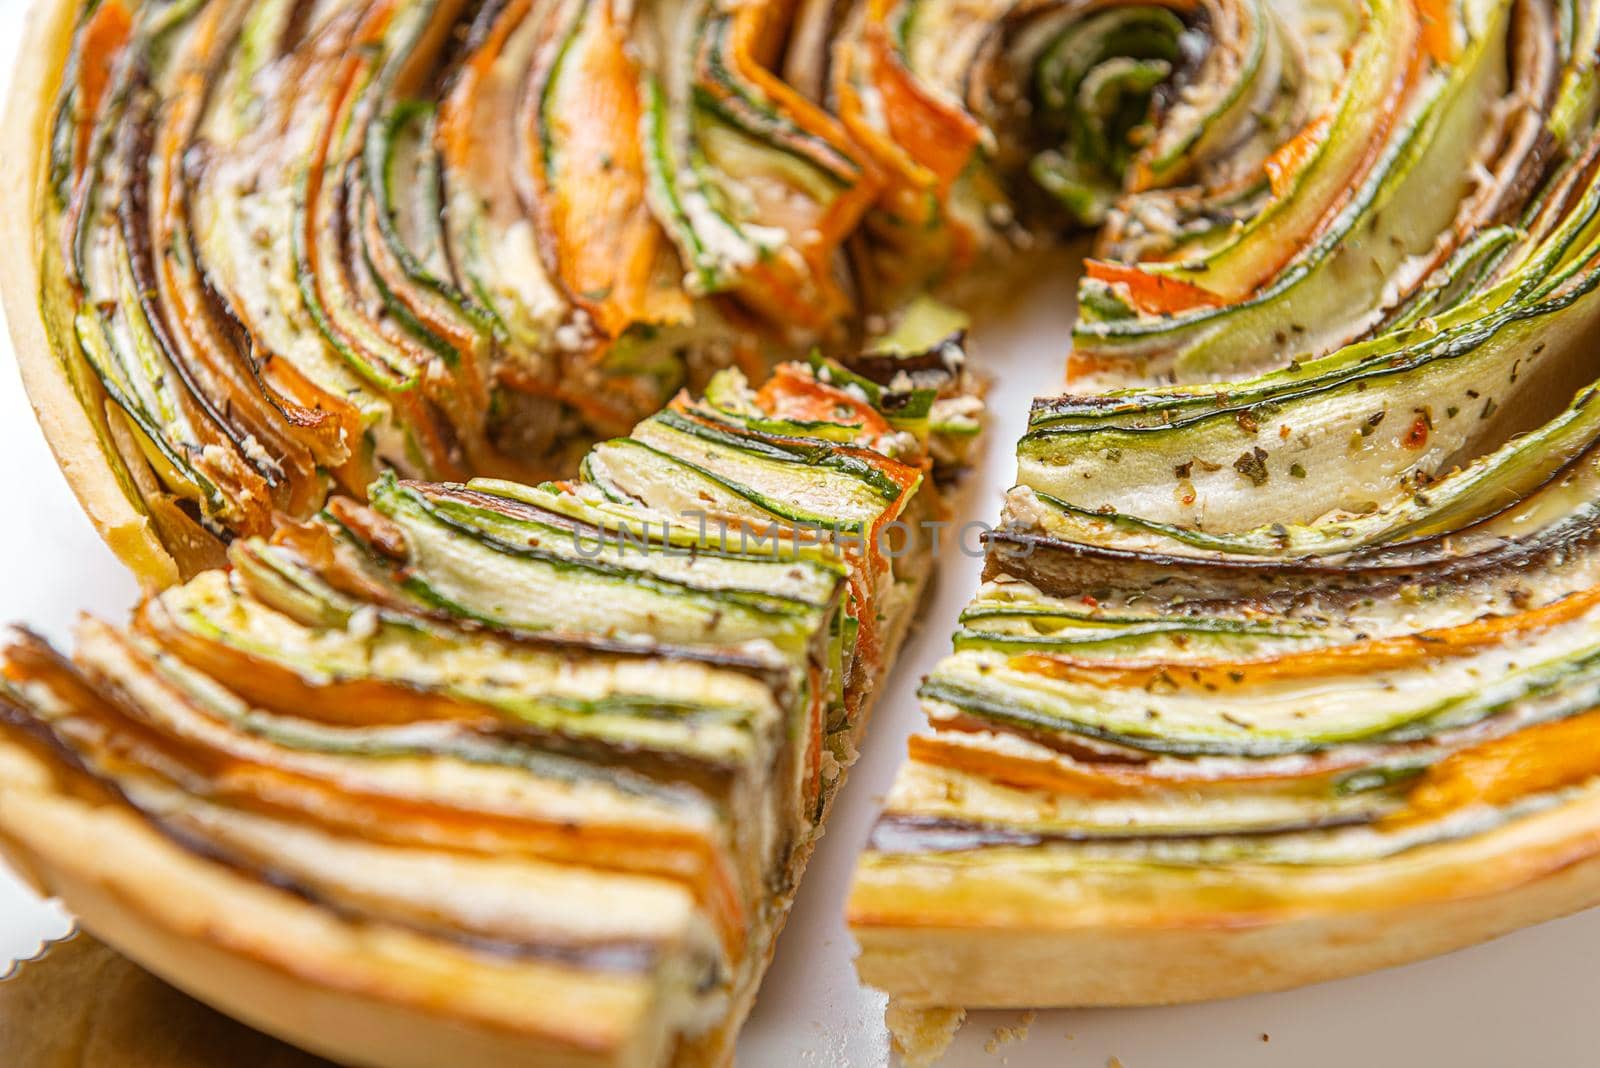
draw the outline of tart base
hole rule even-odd
[[[37,248],[43,178],[41,171],[56,92],[70,49],[77,7],[71,0],[33,0],[22,22],[25,28],[0,130],[0,204],[0,242],[11,253],[0,258],[0,294],[17,364],[28,397],[53,455],[94,528],[145,587],[159,588],[174,584],[205,561],[179,561],[161,541],[150,518],[133,503],[112,470],[100,438],[57,355],[41,306],[46,299]]]
[[[1145,1006],[1213,1000],[1269,992],[1371,972],[1458,950],[1589,907],[1600,898],[1600,790],[1590,796],[1475,839],[1433,847],[1418,853],[1310,877],[1299,890],[1284,886],[1275,906],[1250,910],[1148,897],[1075,892],[1069,876],[995,871],[951,874],[947,868],[869,854],[859,874],[848,907],[850,927],[862,950],[856,966],[863,982],[888,992],[893,1003],[911,1009],[959,1006],[966,1009]]]
[[[46,945],[38,955],[20,963],[9,976],[0,980],[0,1034],[6,1037],[0,1053],[8,1063],[26,1065],[78,1064],[86,1068],[198,1068],[221,1063],[247,1063],[258,1068],[332,1068],[331,1063],[293,1048],[220,1015],[175,990],[86,933],[78,932]]]

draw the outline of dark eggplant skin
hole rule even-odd
[[[1520,538],[1482,539],[1465,553],[1457,543],[1474,541],[1471,527],[1430,538],[1381,546],[1338,557],[1281,558],[1189,557],[1070,542],[1031,532],[1001,529],[988,533],[984,579],[1009,575],[1027,581],[1049,596],[1072,597],[1087,591],[1099,597],[1138,590],[1157,599],[1201,611],[1232,605],[1254,605],[1271,612],[1297,611],[1335,613],[1362,599],[1394,597],[1402,589],[1479,587],[1517,601],[1519,582],[1525,578],[1557,579],[1566,571],[1579,572],[1600,548],[1600,510],[1586,508]]]
[[[1343,816],[1259,826],[1228,832],[1182,832],[1154,833],[1129,829],[1098,832],[1033,832],[957,819],[889,813],[875,823],[867,844],[874,852],[887,855],[909,855],[939,853],[961,853],[990,848],[1032,848],[1051,844],[1205,842],[1225,833],[1229,837],[1260,837],[1357,827],[1372,823],[1375,817],[1368,815]]]
[[[887,388],[902,371],[919,385],[928,388],[957,377],[962,364],[967,343],[967,333],[962,329],[923,351],[915,353],[886,353],[869,351],[841,357],[841,361],[847,368]]]

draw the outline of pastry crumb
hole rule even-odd
[[[1031,1010],[1024,1013],[1015,1026],[998,1026],[994,1029],[993,1036],[985,1045],[986,1052],[993,1053],[1001,1046],[1014,1042],[1026,1041],[1031,1025],[1037,1017],[1037,1013]]]
[[[925,1068],[942,1056],[965,1018],[965,1010],[961,1008],[914,1008],[891,1001],[885,1013],[885,1020],[890,1032],[893,1050],[906,1068]]]

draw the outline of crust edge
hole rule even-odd
[[[1502,829],[1489,849],[1452,856],[1425,877],[1432,890],[1418,891],[1413,872],[1392,871],[1365,886],[1366,901],[1342,900],[1339,894],[1291,907],[1280,916],[1232,916],[1224,911],[1077,925],[1059,909],[1035,913],[1038,923],[1015,911],[964,927],[895,903],[910,886],[930,887],[935,877],[908,872],[893,876],[859,870],[848,908],[849,927],[860,949],[856,964],[862,983],[888,992],[892,1003],[911,1009],[950,1007],[993,1009],[1154,1006],[1216,1000],[1278,991],[1351,977],[1447,954],[1586,909],[1600,898],[1600,808],[1592,800],[1574,813],[1557,812],[1528,820],[1545,826]],[[934,897],[979,892],[982,875],[945,875]],[[1046,890],[1028,909],[1044,909],[1051,896]]]
[[[323,918],[297,899],[191,857],[124,810],[80,797],[53,781],[53,771],[25,747],[0,737],[0,803],[24,819],[12,818],[0,834],[0,858],[23,871],[35,888],[66,903],[82,927],[182,991],[245,1024],[342,1064],[421,1068],[467,1058],[471,1063],[508,1068],[533,1062],[559,1068],[638,1068],[656,1061],[666,1034],[636,1027],[626,1018],[575,1020],[561,1006],[528,1004],[513,1025],[462,1019],[429,1002],[428,987],[396,978],[396,957],[368,946],[367,937],[353,928],[335,942],[298,938],[292,964],[283,956],[283,927],[323,926]],[[649,985],[625,991],[611,983],[615,995],[604,998],[613,1008],[632,1007],[624,1016],[651,1016]],[[411,990],[397,1000],[383,991]]]
[[[164,587],[180,580],[180,564],[159,537],[150,519],[130,500],[111,469],[96,432],[65,375],[44,322],[38,244],[42,152],[59,81],[68,56],[78,6],[75,0],[32,0],[0,128],[0,201],[11,209],[0,213],[0,242],[11,254],[0,258],[0,293],[23,385],[51,451],[88,518],[115,554],[146,587]]]

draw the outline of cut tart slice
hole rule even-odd
[[[380,478],[363,506],[341,498],[310,519],[232,543],[229,564],[147,598],[126,629],[86,620],[70,661],[25,632],[6,649],[0,715],[0,840],[9,859],[45,892],[60,895],[90,931],[178,986],[255,1026],[335,1059],[360,1064],[725,1064],[817,836],[928,574],[927,545],[884,533],[944,514],[927,447],[935,389],[898,392],[821,361],[783,366],[760,391],[725,371],[699,401],[683,397],[625,437],[595,447],[575,482],[440,484]]]
[[[919,691],[931,730],[915,738],[859,866],[848,909],[864,981],[888,991],[902,1016],[933,1008],[1160,1004],[1254,993],[1353,974],[1459,948],[1600,901],[1600,576],[1595,559],[1600,427],[1591,339],[1600,321],[1595,129],[1560,117],[1594,114],[1595,92],[1570,63],[1547,70],[1540,169],[1512,230],[1453,256],[1412,309],[1369,337],[1261,374],[1212,384],[1141,383],[1046,398],[1036,401],[980,591],[964,613],[950,654]],[[1425,66],[1432,77],[1484,47],[1503,19],[1490,13]],[[1332,320],[1307,311],[1308,338]]]

